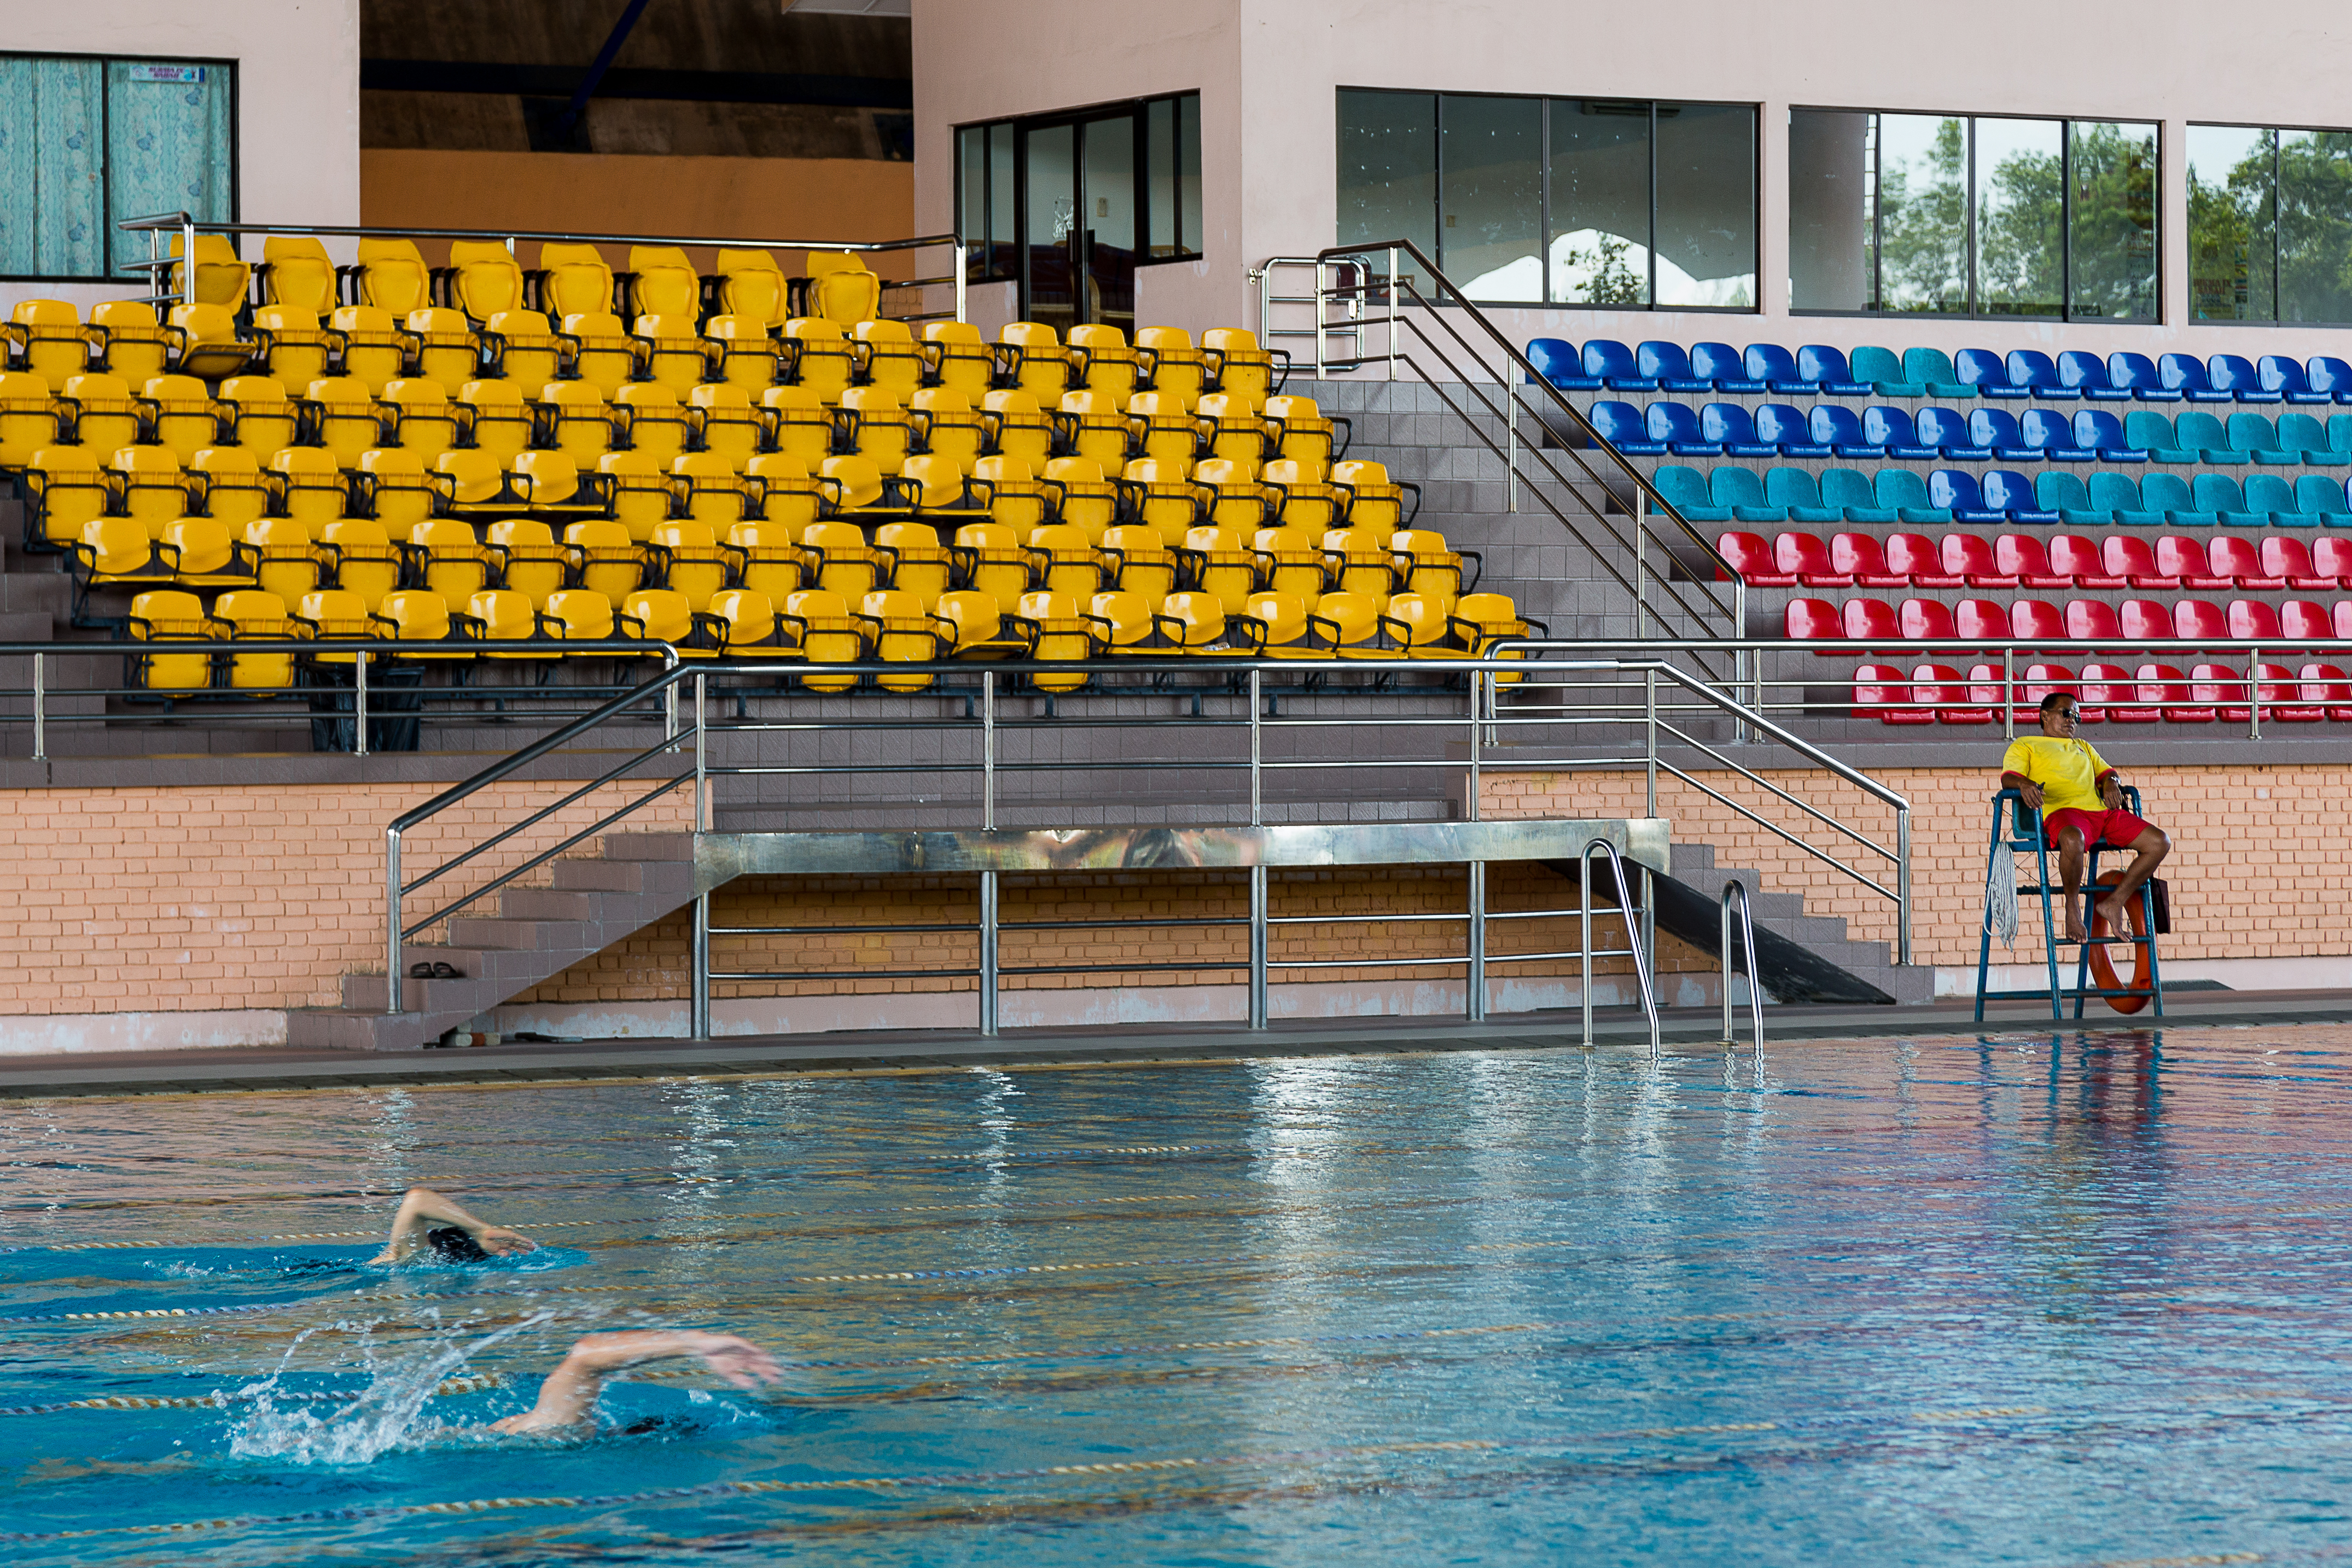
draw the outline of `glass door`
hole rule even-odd
[[[1138,240],[1135,191],[1135,115],[1130,112],[1086,121],[1082,126],[1083,180],[1079,194],[1082,216],[1078,227],[1084,234],[1084,273],[1087,282],[1083,320],[1116,326],[1131,337],[1134,326],[1134,287]]]
[[[1075,255],[1084,239],[1077,219],[1076,127],[1064,124],[1026,129],[1023,137],[1023,240],[1024,318],[1051,326],[1063,335],[1079,320]]]

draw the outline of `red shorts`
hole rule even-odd
[[[2098,845],[2126,850],[2151,825],[2137,816],[2122,810],[2097,811],[2069,809],[2045,814],[2044,821],[2049,847],[2057,848],[2060,830],[2068,824],[2077,827],[2083,834],[2085,849]]]

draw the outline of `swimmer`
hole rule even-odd
[[[421,1186],[408,1189],[397,1212],[384,1250],[370,1261],[376,1264],[395,1264],[414,1257],[420,1240],[430,1249],[437,1261],[473,1262],[533,1251],[539,1245],[516,1231],[487,1224],[446,1197]],[[427,1228],[431,1221],[442,1222],[441,1228]]]
[[[593,1435],[595,1406],[608,1375],[656,1361],[693,1356],[735,1388],[750,1390],[782,1380],[782,1371],[769,1353],[738,1336],[684,1330],[617,1332],[588,1335],[576,1343],[558,1368],[543,1381],[534,1408],[491,1424],[490,1430],[509,1434],[546,1433],[572,1436]]]

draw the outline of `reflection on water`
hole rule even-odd
[[[56,1103],[0,1109],[8,1174],[0,1194],[0,1447],[16,1490],[1,1530],[25,1561],[294,1563],[330,1557],[532,1562],[610,1552],[650,1563],[841,1545],[863,1563],[1304,1563],[1477,1561],[2050,1563],[2324,1556],[2346,1547],[2347,1354],[2345,1124],[2352,1030],[2311,1027],[1849,1041],[1648,1061],[1579,1051],[1276,1061],[1235,1066]],[[756,1397],[670,1367],[612,1385],[593,1442],[487,1439],[581,1333],[644,1323],[730,1329],[767,1343],[790,1367],[782,1388]],[[551,1245],[524,1267],[370,1269],[398,1190],[427,1183]]]

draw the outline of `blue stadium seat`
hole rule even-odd
[[[2316,415],[2290,409],[2281,413],[2277,422],[2278,444],[2283,448],[2295,451],[2302,465],[2336,467],[2352,465],[2352,453],[2339,452],[2333,447],[2328,432]]]
[[[2208,379],[2216,391],[2228,392],[2238,402],[2243,403],[2270,403],[2282,402],[2282,392],[2263,387],[2254,365],[2243,357],[2231,354],[2215,354],[2208,362]]]
[[[2011,384],[2028,388],[2038,400],[2048,402],[2078,400],[2081,390],[2063,382],[2048,354],[2035,350],[2011,350],[2006,359],[2005,374]]]
[[[2159,382],[2164,388],[2179,392],[2186,401],[2192,402],[2234,402],[2234,395],[2212,387],[2206,365],[2193,355],[2168,353],[2159,357],[2157,367]]]
[[[2051,469],[2037,475],[2034,483],[2034,494],[2041,509],[2055,513],[2059,522],[2066,526],[2100,527],[2111,525],[2116,520],[2113,510],[2094,506],[2081,474],[2063,469]]]
[[[1957,469],[1936,469],[1927,477],[1929,506],[1946,510],[1954,520],[1962,523],[2000,523],[2008,520],[2005,511],[1988,507],[1976,475],[1969,471]]]
[[[1813,442],[1806,415],[1788,403],[1767,403],[1754,411],[1756,433],[1759,441],[1774,444],[1781,455],[1792,458],[1827,458],[1832,455],[1829,445]]]
[[[1960,382],[1975,389],[1981,397],[2021,398],[2031,396],[2032,388],[2012,384],[2001,356],[1991,350],[1963,349],[1956,357],[1956,366]]]
[[[2199,507],[2188,480],[2178,475],[2158,472],[2146,476],[2140,486],[2143,503],[2147,509],[2160,512],[2166,520],[2175,525],[2210,527],[2219,521],[2217,513]]]
[[[1877,471],[1873,483],[1874,494],[1881,508],[1895,510],[1900,522],[1915,524],[1949,523],[1954,520],[1950,509],[1932,503],[1925,478],[1914,470],[1887,468]]]
[[[1776,465],[1764,475],[1764,497],[1766,505],[1781,507],[1791,523],[1821,525],[1844,521],[1843,509],[1824,505],[1814,475],[1804,469]]]
[[[1997,469],[1987,472],[1981,479],[1983,503],[1987,509],[2005,514],[2009,520],[2019,525],[2056,525],[2061,519],[2057,509],[2044,507],[2039,499],[2034,486],[2025,476],[2011,470]]]
[[[2077,390],[2084,398],[2095,401],[2128,401],[2132,396],[2131,388],[2116,385],[2111,378],[2106,362],[2095,354],[2077,350],[2068,350],[2058,355],[2057,367],[2061,386]]]
[[[1663,441],[1654,441],[1648,436],[1644,414],[1627,402],[1603,400],[1591,405],[1586,413],[1601,436],[1622,454],[1628,455],[1667,455],[1667,444]]]
[[[2315,519],[2305,516],[2298,507],[2294,490],[2283,476],[2271,474],[2254,474],[2248,478],[2243,488],[2248,510],[2265,516],[2272,525],[2281,527],[2307,527],[2315,525]]]
[[[1779,455],[1777,445],[1760,441],[1751,417],[1744,405],[1718,402],[1706,404],[1700,412],[1702,439],[1721,444],[1726,455],[1739,457],[1769,457]]]
[[[1912,415],[1907,411],[1885,405],[1874,405],[1864,410],[1862,418],[1864,444],[1882,446],[1889,458],[1902,460],[1936,460],[1941,455],[1939,447],[1921,442]]]
[[[1819,478],[1823,508],[1842,511],[1847,522],[1859,525],[1895,524],[1902,520],[1895,509],[1880,506],[1868,478],[1855,469],[1834,468],[1824,470]]]
[[[2076,444],[2071,416],[2060,411],[2037,407],[2025,411],[2019,421],[2024,445],[2037,452],[2042,460],[2053,462],[2095,462],[2097,452]]]
[[[1697,410],[1681,402],[1657,402],[1648,404],[1645,416],[1646,434],[1651,442],[1664,442],[1673,456],[1721,456],[1722,444],[1703,439]]]
[[[1787,349],[1778,344],[1751,343],[1744,350],[1743,364],[1748,378],[1763,382],[1769,394],[1814,396],[1819,391],[1817,382],[1801,376],[1794,359]]]
[[[2092,509],[2106,511],[2117,524],[2131,527],[2163,527],[2168,520],[2162,509],[2150,507],[2144,498],[2139,485],[2129,476],[2104,471],[2091,476],[2088,488]]]
[[[2016,417],[2006,409],[1980,407],[1969,412],[1967,426],[1969,448],[1988,450],[1993,459],[2005,462],[2043,461],[2041,452],[2028,446],[2021,434]]]
[[[2108,355],[2107,365],[2109,379],[2117,387],[2129,389],[2136,399],[2144,402],[2181,402],[2182,392],[2165,387],[2153,363],[2146,355],[2128,351],[2117,351]]]
[[[2242,465],[2249,460],[2247,454],[2231,445],[2227,430],[2220,417],[2206,409],[2186,409],[2174,420],[2177,446],[2201,453],[2201,461],[2206,465]]]
[[[1822,394],[1839,397],[1866,397],[1874,395],[1874,390],[1871,384],[1857,378],[1851,370],[1846,356],[1834,347],[1811,344],[1799,347],[1796,361],[1799,379],[1817,383]]]
[[[1866,441],[1857,412],[1838,404],[1816,404],[1809,413],[1809,432],[1813,444],[1828,445],[1837,457],[1879,459],[1885,455],[1885,445]]]
[[[1712,382],[1696,376],[1692,367],[1688,352],[1679,344],[1662,340],[1644,340],[1635,347],[1635,369],[1638,375],[1654,380],[1660,390],[1672,392],[1705,392],[1714,390]]]
[[[2308,362],[2306,380],[2315,393],[2326,392],[2337,402],[2352,402],[2352,364],[2342,359],[2329,356],[2315,356]]]
[[[1939,349],[1914,348],[1904,351],[1902,364],[1906,381],[1924,384],[1925,395],[1943,398],[1969,398],[1977,395],[1975,387],[1960,381],[1948,355]]]
[[[2146,463],[2150,459],[2147,449],[2135,447],[2126,440],[2124,424],[2112,412],[2085,409],[2074,413],[2072,423],[2074,446],[2096,450],[2100,460],[2109,463]]]
[[[2270,519],[2266,513],[2258,513],[2249,508],[2238,481],[2231,476],[2208,472],[2194,476],[2191,491],[2193,509],[2211,513],[2221,525],[2238,528],[2260,528],[2268,526]]]
[[[1694,375],[1712,382],[1717,392],[1731,394],[1761,394],[1767,391],[1764,382],[1747,376],[1742,357],[1727,344],[1715,341],[1703,341],[1692,345],[1691,355]]]
[[[1602,384],[1599,378],[1584,375],[1580,353],[1574,344],[1563,340],[1547,338],[1531,340],[1527,348],[1527,358],[1538,374],[1554,388],[1564,391],[1598,391]]]
[[[2276,466],[2302,466],[2304,454],[2299,450],[2289,450],[2270,417],[2258,413],[2238,413],[2228,415],[2226,423],[2226,437],[2231,449],[2246,454],[2254,463]]]
[[[1926,384],[1913,382],[1906,375],[1901,360],[1890,350],[1880,346],[1864,345],[1857,348],[1851,357],[1850,367],[1855,382],[1868,384],[1877,395],[1888,397],[1920,398],[1929,395]]]
[[[1989,447],[1979,444],[1970,436],[1967,417],[1953,410],[1932,405],[1917,413],[1916,423],[1920,444],[1935,448],[1942,457],[1953,461],[1990,461],[1992,455]]]
[[[2277,393],[2288,404],[2330,403],[2335,401],[2332,392],[2314,391],[2302,362],[2288,356],[2263,355],[2255,362],[2258,383],[2264,391]]]
[[[2352,489],[2347,483],[2326,476],[2307,475],[2297,479],[2294,489],[2298,511],[2327,527],[2352,529]]]
[[[2150,410],[2135,410],[2126,415],[2123,425],[2126,447],[2145,451],[2151,462],[2194,465],[2202,462],[2202,454],[2179,440],[2172,418]]]
[[[1652,476],[1653,484],[1664,498],[1687,520],[1694,522],[1727,522],[1733,520],[1729,508],[1717,508],[1711,499],[1705,476],[1696,469],[1680,465],[1660,465]]]
[[[1656,381],[1638,374],[1633,351],[1622,342],[1609,340],[1591,340],[1583,344],[1581,359],[1582,371],[1586,377],[1598,377],[1610,390],[1650,392],[1658,390]]]
[[[1754,469],[1723,465],[1711,470],[1708,482],[1711,497],[1717,507],[1729,507],[1734,520],[1755,523],[1781,523],[1789,521],[1785,508],[1769,505],[1766,499],[1760,476]]]

